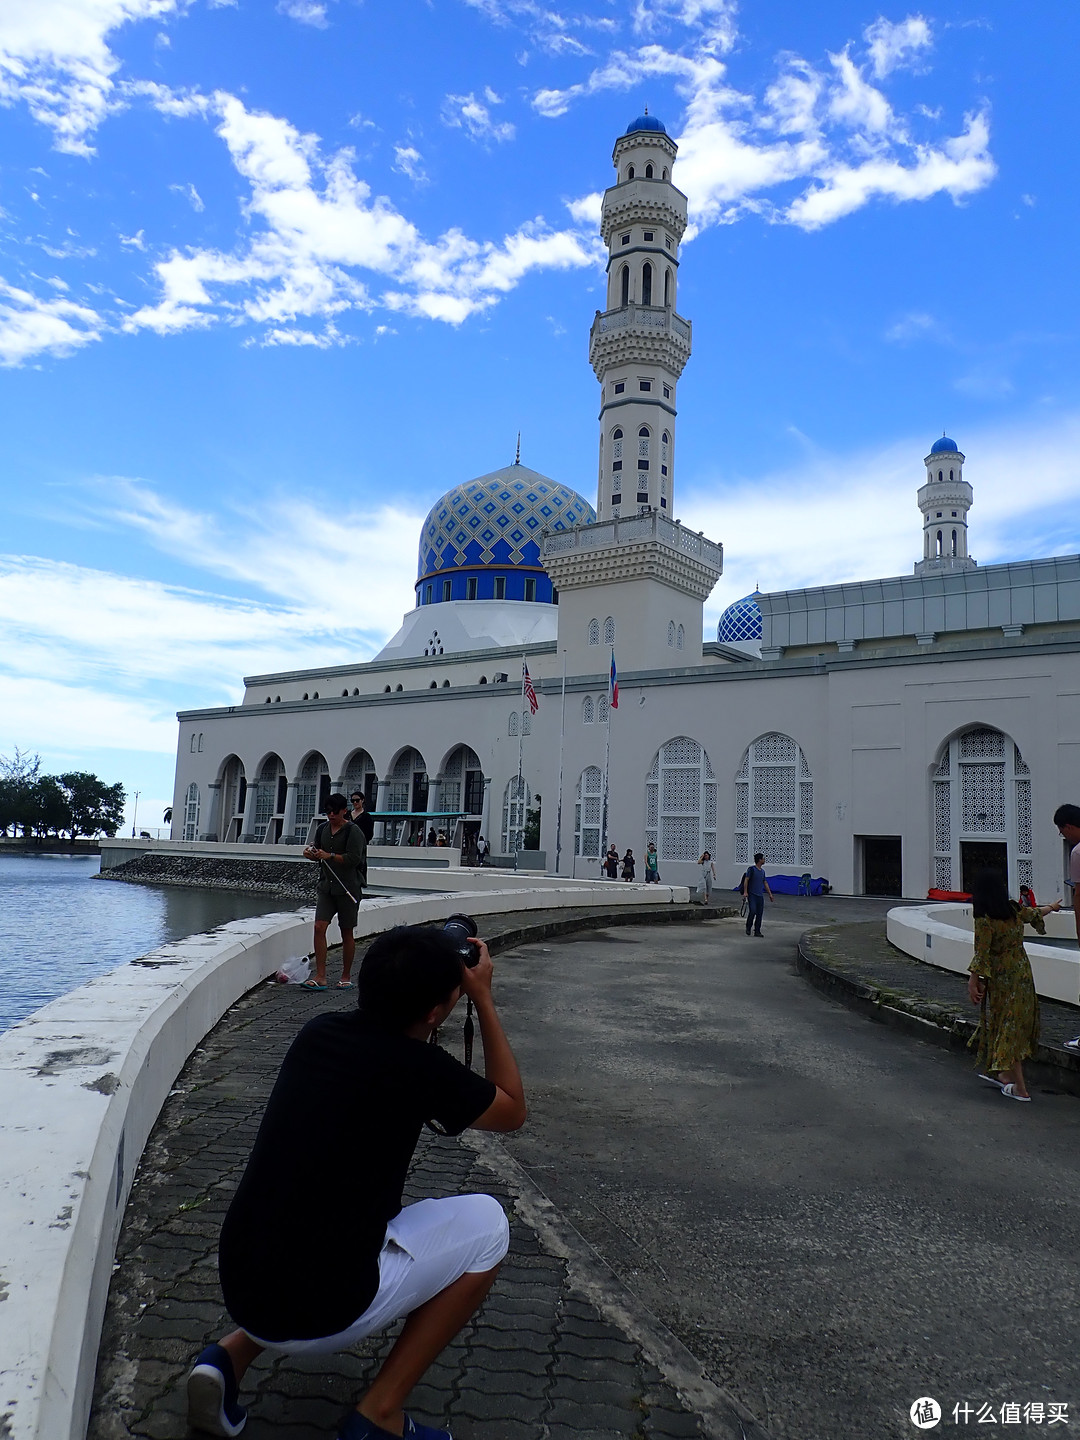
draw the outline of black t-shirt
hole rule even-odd
[[[373,835],[375,822],[373,817],[366,809],[356,816],[350,811],[349,818],[350,822],[358,827],[363,833],[368,844],[370,845]]]
[[[366,878],[367,865],[366,854],[366,840],[361,829],[349,820],[335,832],[327,820],[320,827],[314,840],[315,848],[346,857],[345,864],[340,864],[335,860],[325,862],[319,866],[317,893],[340,899],[347,891],[359,900],[359,889]]]
[[[423,1123],[431,1119],[449,1134],[458,1134],[474,1122],[495,1100],[496,1085],[468,1070],[442,1048],[370,1025],[358,1011],[321,1014],[304,1026],[284,1059],[245,1171],[225,1219],[219,1241],[219,1270],[227,1310],[240,1326],[262,1340],[308,1339],[335,1334],[351,1325],[368,1308],[378,1289],[378,1259],[388,1222],[400,1212],[403,1187]]]

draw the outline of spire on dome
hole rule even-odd
[[[517,434],[517,439],[516,452],[514,464],[516,465],[520,465],[521,443],[521,433],[520,430]]]

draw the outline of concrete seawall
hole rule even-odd
[[[0,1434],[7,1440],[82,1440],[89,1412],[98,1342],[117,1237],[135,1168],[154,1122],[183,1064],[229,1007],[291,957],[309,949],[311,913],[298,911],[232,923],[152,952],[54,1001],[0,1037],[0,1237]],[[531,882],[475,891],[449,891],[444,873],[441,890],[420,898],[365,901],[357,933],[368,937],[396,923],[429,923],[461,908],[479,916],[542,910],[663,910],[689,897],[678,887]]]

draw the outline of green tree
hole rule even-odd
[[[57,777],[66,801],[66,821],[64,825],[73,840],[79,835],[91,836],[103,833],[111,838],[123,824],[126,795],[122,784],[107,785],[95,775],[87,772],[69,772]]]
[[[40,777],[41,756],[22,751],[16,746],[12,759],[0,755],[0,833],[6,835],[10,829],[14,833],[19,829],[24,836],[35,826],[36,797],[35,790]]]
[[[541,797],[538,793],[534,798],[535,806],[527,810],[523,830],[523,850],[540,850],[541,801]]]
[[[68,827],[69,808],[65,791],[56,776],[39,775],[30,787],[29,798],[32,829],[37,836],[43,837],[53,834],[58,835]]]

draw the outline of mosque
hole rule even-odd
[[[677,311],[677,286],[688,201],[672,182],[677,147],[656,116],[636,118],[614,144],[615,183],[604,194],[600,229],[608,251],[606,308],[592,319],[589,356],[601,390],[597,505],[517,461],[452,489],[434,503],[420,534],[415,607],[373,661],[247,678],[241,706],[180,712],[173,840],[277,847],[304,844],[329,791],[362,789],[379,819],[375,844],[412,845],[437,828],[466,852],[479,832],[508,864],[522,848],[528,814],[539,812],[541,854],[521,857],[561,875],[594,878],[608,843],[641,857],[653,841],[664,881],[694,884],[703,850],[713,855],[721,885],[734,884],[757,850],[771,875],[824,877],[838,893],[916,896],[966,889],[974,868],[992,864],[1043,899],[1062,894],[1063,850],[1050,816],[1062,800],[1080,801],[1080,555],[980,567],[968,552],[968,514],[974,498],[959,445],[946,435],[931,444],[917,498],[923,533],[911,575],[741,598],[722,614],[715,639],[703,640],[703,605],[722,571],[723,548],[675,518],[677,388],[692,349],[692,324]],[[539,703],[534,713],[522,690],[525,663]],[[610,677],[618,662],[618,706],[613,708]]]

